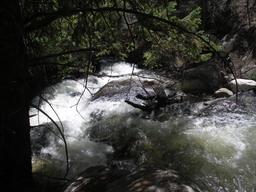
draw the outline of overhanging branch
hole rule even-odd
[[[120,12],[133,14],[139,16],[145,17],[149,19],[155,20],[172,27],[186,34],[191,35],[197,38],[209,46],[209,47],[213,52],[217,52],[217,50],[205,39],[200,35],[195,32],[191,31],[187,29],[183,26],[176,22],[147,13],[135,10],[136,9],[113,7],[102,7],[96,8],[90,7],[92,8],[85,8],[69,10],[65,9],[61,9],[57,11],[48,13],[38,13],[35,18],[31,20],[29,24],[25,27],[25,32],[30,32],[34,30],[39,29],[43,27],[48,25],[57,19],[61,17],[70,17],[70,16],[88,12],[88,13],[95,12],[103,13],[114,12]]]
[[[76,53],[83,52],[93,52],[99,50],[95,48],[80,48],[82,49],[70,50],[58,53],[48,55],[34,58],[31,59],[30,62],[33,61],[48,59],[48,58],[52,58],[65,55]]]

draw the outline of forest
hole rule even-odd
[[[0,61],[2,68],[0,72],[2,97],[1,102],[0,147],[0,181],[3,191],[52,192],[215,192],[236,192],[256,191],[256,151],[256,0],[61,0],[0,0]]]

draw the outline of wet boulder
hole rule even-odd
[[[122,79],[120,80],[112,81],[103,86],[98,92],[96,92],[92,98],[92,100],[103,99],[105,99],[115,101],[120,101],[122,100],[131,105],[134,107],[144,110],[152,110],[157,107],[161,107],[165,106],[168,99],[168,97],[165,92],[164,86],[156,81],[147,80],[131,79]]]
[[[228,114],[233,114],[232,117],[237,118],[235,114],[245,114],[248,118],[252,115],[256,113],[256,95],[254,91],[249,91],[245,92],[241,92],[237,94],[238,100],[236,103],[236,95],[234,95],[228,98],[217,98],[217,99],[206,102],[204,102],[204,106],[200,109],[198,114],[203,115],[201,116],[215,115],[223,117]]]
[[[181,182],[180,178],[175,171],[167,169],[168,170],[154,169],[150,168],[150,169],[143,168],[136,170],[131,171],[125,170],[121,170],[113,168],[109,168],[101,166],[97,166],[88,169],[69,184],[69,185],[64,192],[84,192],[82,191],[91,192],[135,192],[139,191],[144,192],[155,192],[159,191],[172,192],[194,192],[194,190],[189,186]]]
[[[124,100],[128,98],[132,98],[136,97],[137,94],[140,94],[145,96],[150,95],[152,95],[152,90],[150,90],[147,92],[145,92],[144,88],[147,88],[148,90],[149,86],[148,87],[147,82],[143,82],[143,85],[140,81],[132,79],[120,79],[122,80],[111,81],[105,85],[97,92],[96,92],[92,98],[92,100],[102,99],[117,100]]]

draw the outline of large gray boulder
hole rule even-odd
[[[140,94],[146,97],[146,96],[150,96],[154,95],[153,91],[154,93],[153,87],[156,86],[161,86],[160,84],[154,81],[141,81],[134,79],[123,79],[119,80],[111,81],[105,85],[97,92],[96,92],[92,98],[92,100],[102,99],[117,100],[123,100],[136,97],[137,94]]]
[[[230,83],[229,81],[229,86],[233,92],[236,92],[237,91],[236,88],[236,81],[238,86],[238,91],[242,91],[242,92],[247,91],[254,89],[256,89],[256,81],[247,79],[238,79],[234,80],[233,79]]]
[[[163,107],[167,104],[168,98],[165,91],[164,86],[156,81],[148,80],[126,79],[111,81],[105,85],[97,92],[96,92],[92,98],[93,101],[99,99],[115,101],[124,101],[129,104],[136,108],[144,110],[148,110],[150,111],[156,109],[154,108]]]

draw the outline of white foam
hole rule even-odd
[[[81,79],[76,81],[72,80],[65,80],[47,89],[45,95],[49,98],[48,101],[50,105],[46,102],[42,102],[39,108],[48,114],[53,120],[57,122],[61,121],[64,126],[64,132],[68,146],[71,159],[72,162],[81,161],[89,166],[97,164],[103,164],[107,161],[106,154],[113,152],[113,148],[107,145],[90,141],[86,134],[86,130],[90,127],[90,122],[95,118],[92,114],[98,116],[102,115],[106,116],[112,114],[123,114],[135,109],[123,102],[117,101],[113,101],[99,100],[91,101],[92,96],[96,92],[107,83],[113,80],[121,79],[122,77],[113,78],[106,76],[101,77],[89,76],[88,80]],[[54,159],[65,160],[65,154],[62,140],[52,139],[49,145],[42,148],[41,155],[49,155]],[[104,74],[111,75],[118,75],[131,74],[133,70],[133,66],[131,64],[120,62],[104,68]],[[33,108],[30,108],[30,115],[35,115],[30,118],[30,122],[31,126],[35,126],[51,122],[45,115]],[[133,72],[138,72],[139,70],[135,68]],[[35,101],[39,101],[38,97]],[[85,84],[88,89],[85,89]]]
[[[112,76],[119,75],[126,75],[134,73],[137,73],[141,71],[141,70],[136,68],[135,64],[132,64],[124,62],[120,62],[109,66],[103,67],[103,73],[107,74],[108,75],[114,75]]]

